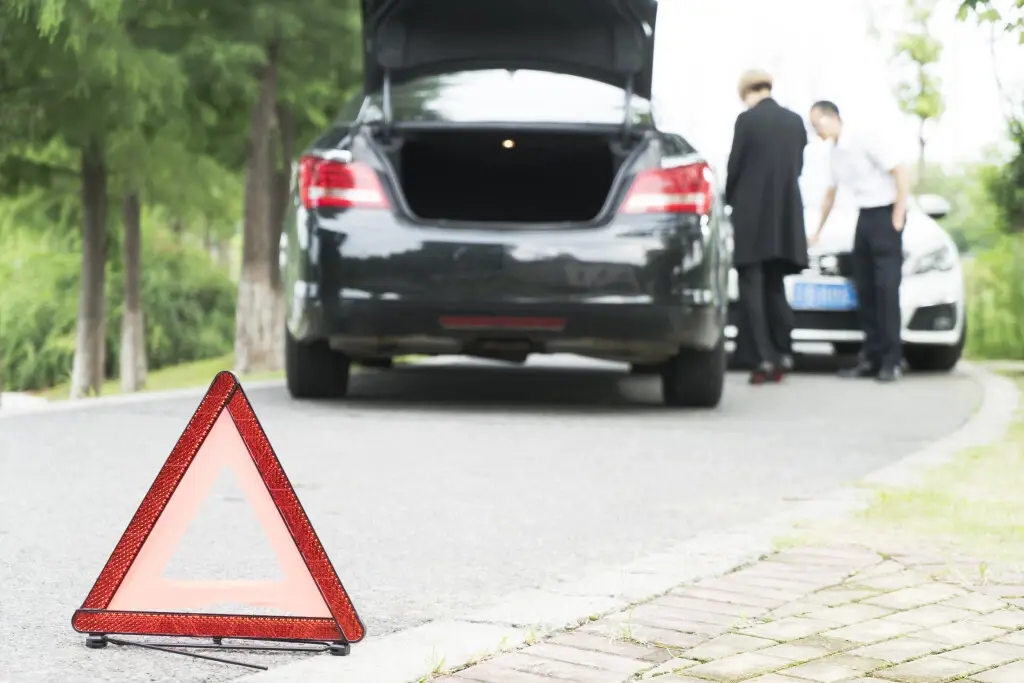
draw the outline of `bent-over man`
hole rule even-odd
[[[828,100],[813,104],[810,114],[811,124],[820,138],[834,143],[830,165],[831,181],[823,203],[820,224],[812,240],[816,242],[834,205],[837,188],[841,186],[849,190],[859,209],[853,251],[853,277],[858,300],[860,323],[865,336],[863,351],[857,365],[840,372],[845,377],[874,377],[887,383],[898,380],[902,373],[901,314],[899,292],[902,275],[903,256],[902,233],[905,224],[908,193],[908,175],[893,146],[879,135],[866,135],[846,130],[836,105]]]
[[[808,262],[803,203],[799,184],[807,138],[805,124],[799,115],[779,105],[772,97],[773,78],[765,71],[755,70],[742,74],[738,93],[747,108],[736,120],[732,147],[727,166],[726,201],[732,208],[735,247],[734,262],[738,277],[740,306],[743,313],[737,336],[738,346],[748,346],[754,368],[749,380],[754,384],[780,381],[793,364],[791,336],[793,325],[793,314],[785,294],[784,277],[806,269]]]

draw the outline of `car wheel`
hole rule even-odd
[[[966,338],[966,322],[965,322],[958,342],[951,346],[925,345],[904,345],[904,358],[912,371],[923,372],[949,372],[956,366],[962,356]]]
[[[350,371],[350,359],[345,355],[331,349],[326,341],[320,340],[309,343],[302,343],[297,340],[286,330],[286,377],[288,390],[292,397],[298,399],[340,398],[345,396],[348,388]]]
[[[676,356],[665,363],[662,369],[662,383],[664,400],[667,405],[675,407],[711,408],[718,407],[723,395],[727,361],[723,335],[717,346],[710,351],[683,350]]]

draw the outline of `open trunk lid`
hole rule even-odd
[[[381,91],[387,83],[397,83],[421,76],[452,71],[491,68],[544,70],[580,76],[630,89],[642,98],[651,99],[654,33],[658,0],[362,0],[364,42],[364,84],[366,94]]]

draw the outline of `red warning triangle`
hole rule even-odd
[[[303,509],[235,375],[223,371],[217,375],[81,607],[72,618],[73,629],[81,633],[194,637],[359,642],[366,631]],[[190,523],[224,468],[233,470],[272,546],[285,575],[284,581],[182,581],[165,579],[162,574]],[[217,614],[181,611],[228,603],[274,607],[293,616]]]

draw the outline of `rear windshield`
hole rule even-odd
[[[624,89],[589,79],[568,75],[538,71],[478,70],[431,76],[394,86],[392,92],[392,108],[395,122],[432,122],[485,123],[490,122],[618,124],[623,122],[625,105]],[[649,125],[651,121],[649,100],[634,96],[632,104],[633,122],[642,125]],[[362,121],[374,121],[382,119],[380,94],[374,94],[363,104]],[[354,117],[355,113],[350,106],[345,113]]]

